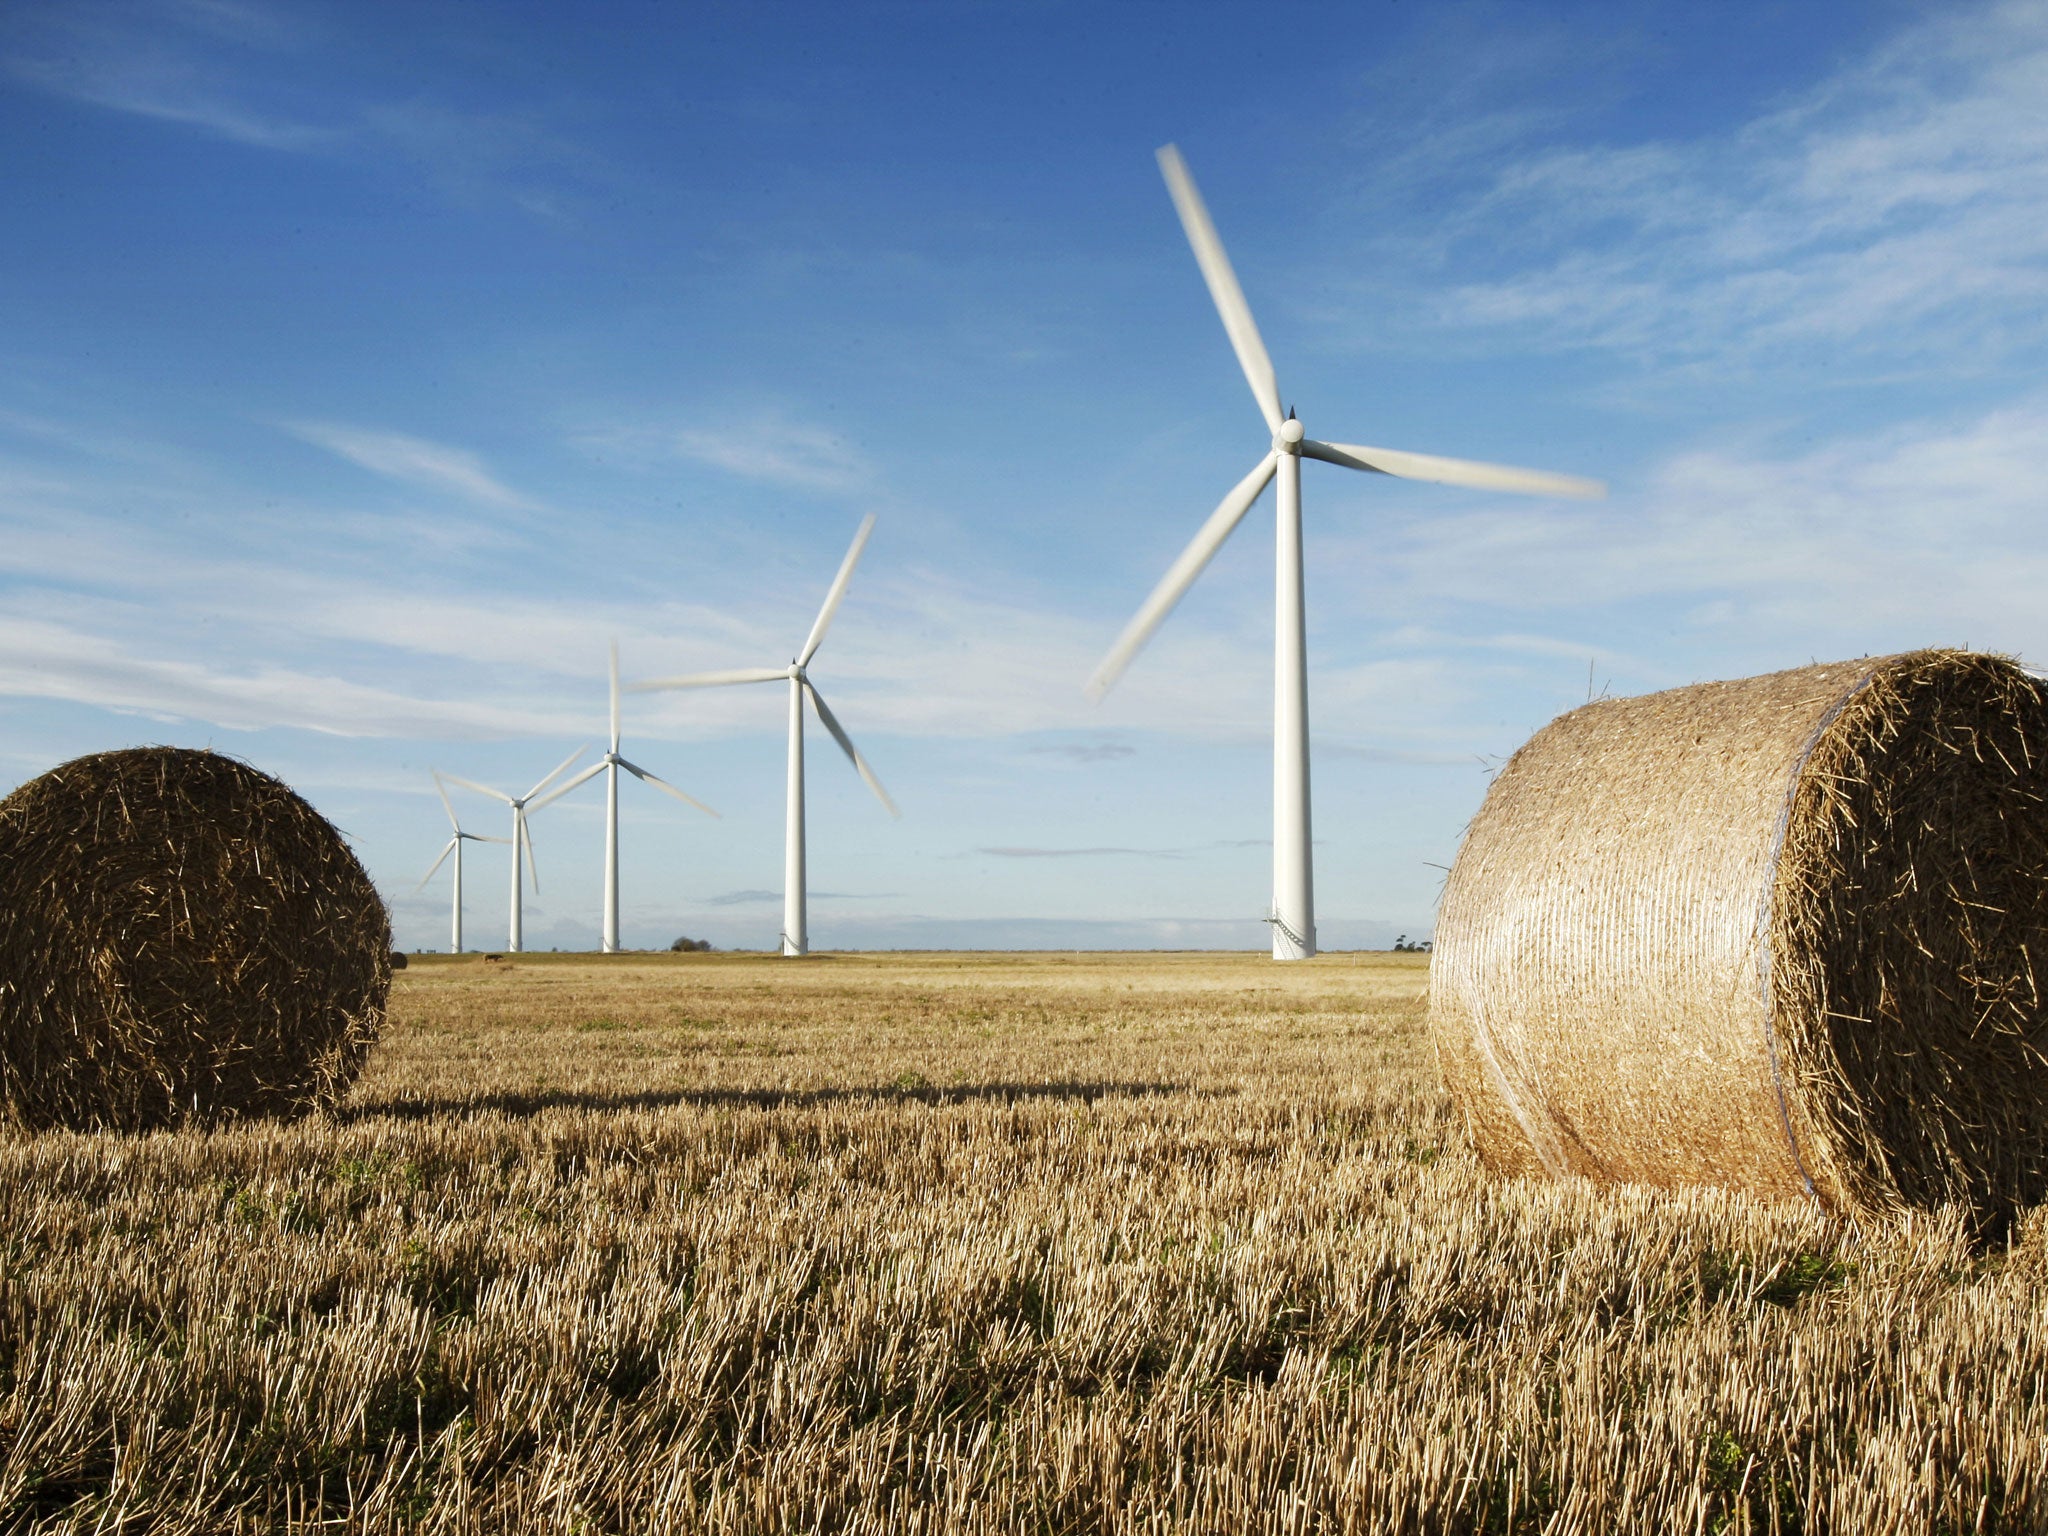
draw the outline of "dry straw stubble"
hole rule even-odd
[[[1246,956],[1169,956],[563,957],[418,962],[395,981],[390,1035],[337,1115],[127,1138],[55,1132],[0,1141],[0,1531],[383,1532],[1307,1533],[2036,1532],[2048,1527],[2048,1253],[2038,1219],[2004,1252],[1974,1257],[1946,1217],[1855,1234],[1811,1205],[1490,1178],[1472,1156],[1430,1062],[1413,956],[1328,956],[1290,967]]]
[[[2048,926],[2048,705],[2039,682],[2002,657],[1926,650],[1591,704],[1555,720],[1506,765],[1469,831],[1446,890],[1432,966],[1432,1025],[1442,1067],[1491,1166],[1673,1187],[1714,1183],[1768,1195],[1813,1196],[1835,1212],[1886,1212],[1958,1202],[1991,1228],[2048,1194],[2048,1014],[2035,979]]]
[[[99,754],[67,762],[0,801],[0,1106],[19,1125],[128,1128],[300,1112],[334,1102],[355,1078],[381,1024],[390,971],[388,916],[375,889],[337,831],[286,785],[235,760],[208,752],[154,746]]]

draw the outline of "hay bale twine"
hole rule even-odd
[[[333,1103],[354,1079],[380,1027],[390,976],[391,939],[386,908],[337,831],[286,785],[237,761],[209,752],[155,746],[86,756],[51,771],[0,800],[0,1110],[23,1126],[140,1128],[254,1116],[290,1116]]]
[[[1467,834],[1446,887],[1431,965],[1431,1025],[1441,1067],[1485,1161],[1497,1170],[1677,1186],[1713,1184],[1774,1196],[1813,1196],[1838,1213],[1883,1212],[1961,1201],[1988,1228],[2048,1194],[2048,692],[2008,659],[1959,651],[1924,651],[1590,704],[1554,720],[1504,766]]]

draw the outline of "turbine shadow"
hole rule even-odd
[[[781,1109],[813,1107],[840,1102],[863,1101],[932,1107],[983,1102],[1014,1104],[1041,1100],[1093,1102],[1109,1097],[1147,1098],[1176,1095],[1204,1098],[1228,1097],[1233,1091],[1169,1083],[1096,1081],[1030,1084],[1000,1083],[952,1087],[887,1085],[803,1090],[747,1089],[668,1090],[613,1093],[561,1090],[484,1093],[463,1097],[424,1097],[342,1106],[331,1112],[336,1123],[350,1125],[375,1120],[420,1120],[445,1116],[463,1118],[493,1115],[519,1119],[562,1108],[595,1111],[642,1111],[684,1107]]]

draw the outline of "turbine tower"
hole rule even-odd
[[[546,798],[551,800],[572,790],[602,772],[607,774],[606,827],[602,952],[608,954],[619,952],[619,904],[618,772],[620,768],[717,820],[718,813],[655,775],[623,758],[620,752],[621,738],[620,683],[617,642],[611,643],[609,659],[609,748],[606,756]]]
[[[460,954],[462,950],[463,885],[462,880],[462,844],[466,841],[505,843],[507,839],[468,833],[461,828],[438,771],[435,771],[435,784],[453,829],[453,834],[433,864],[415,887],[416,891],[424,888],[445,861],[453,854],[452,885],[451,954]]]
[[[782,951],[785,956],[800,956],[808,953],[804,788],[804,702],[807,696],[822,723],[892,817],[901,816],[897,807],[807,675],[807,667],[819,650],[876,521],[871,513],[861,523],[804,644],[787,667],[718,671],[631,684],[633,691],[682,689],[786,680],[789,688],[784,915]]]
[[[1134,616],[1089,680],[1088,693],[1099,702],[1226,540],[1270,481],[1278,480],[1276,509],[1273,896],[1269,917],[1274,959],[1304,959],[1315,954],[1300,486],[1301,458],[1308,457],[1362,471],[1456,485],[1540,495],[1594,497],[1606,494],[1600,482],[1537,471],[1366,446],[1309,440],[1291,410],[1283,414],[1276,376],[1227,256],[1179,151],[1169,143],[1156,155],[1188,240],[1271,436],[1269,448],[1249,473],[1227,494]]]
[[[540,793],[582,756],[587,747],[580,747],[524,795],[515,797],[497,789],[451,774],[436,776],[505,802],[512,809],[512,836],[508,840],[513,846],[507,950],[514,953],[522,952],[522,910],[521,857],[522,853],[535,890],[538,895],[538,880],[527,819],[530,813],[567,791],[560,789],[544,796]]]

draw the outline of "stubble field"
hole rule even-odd
[[[1974,1253],[1951,1221],[1860,1235],[1795,1206],[1488,1181],[1438,1087],[1423,1026],[1424,960],[1373,954],[1278,967],[1255,956],[819,956],[805,962],[708,956],[419,961],[396,978],[388,1036],[342,1114],[301,1124],[147,1136],[9,1135],[0,1150],[0,1530],[727,1531],[2037,1531],[2048,1527],[2048,1233],[2030,1219],[2009,1248]]]

